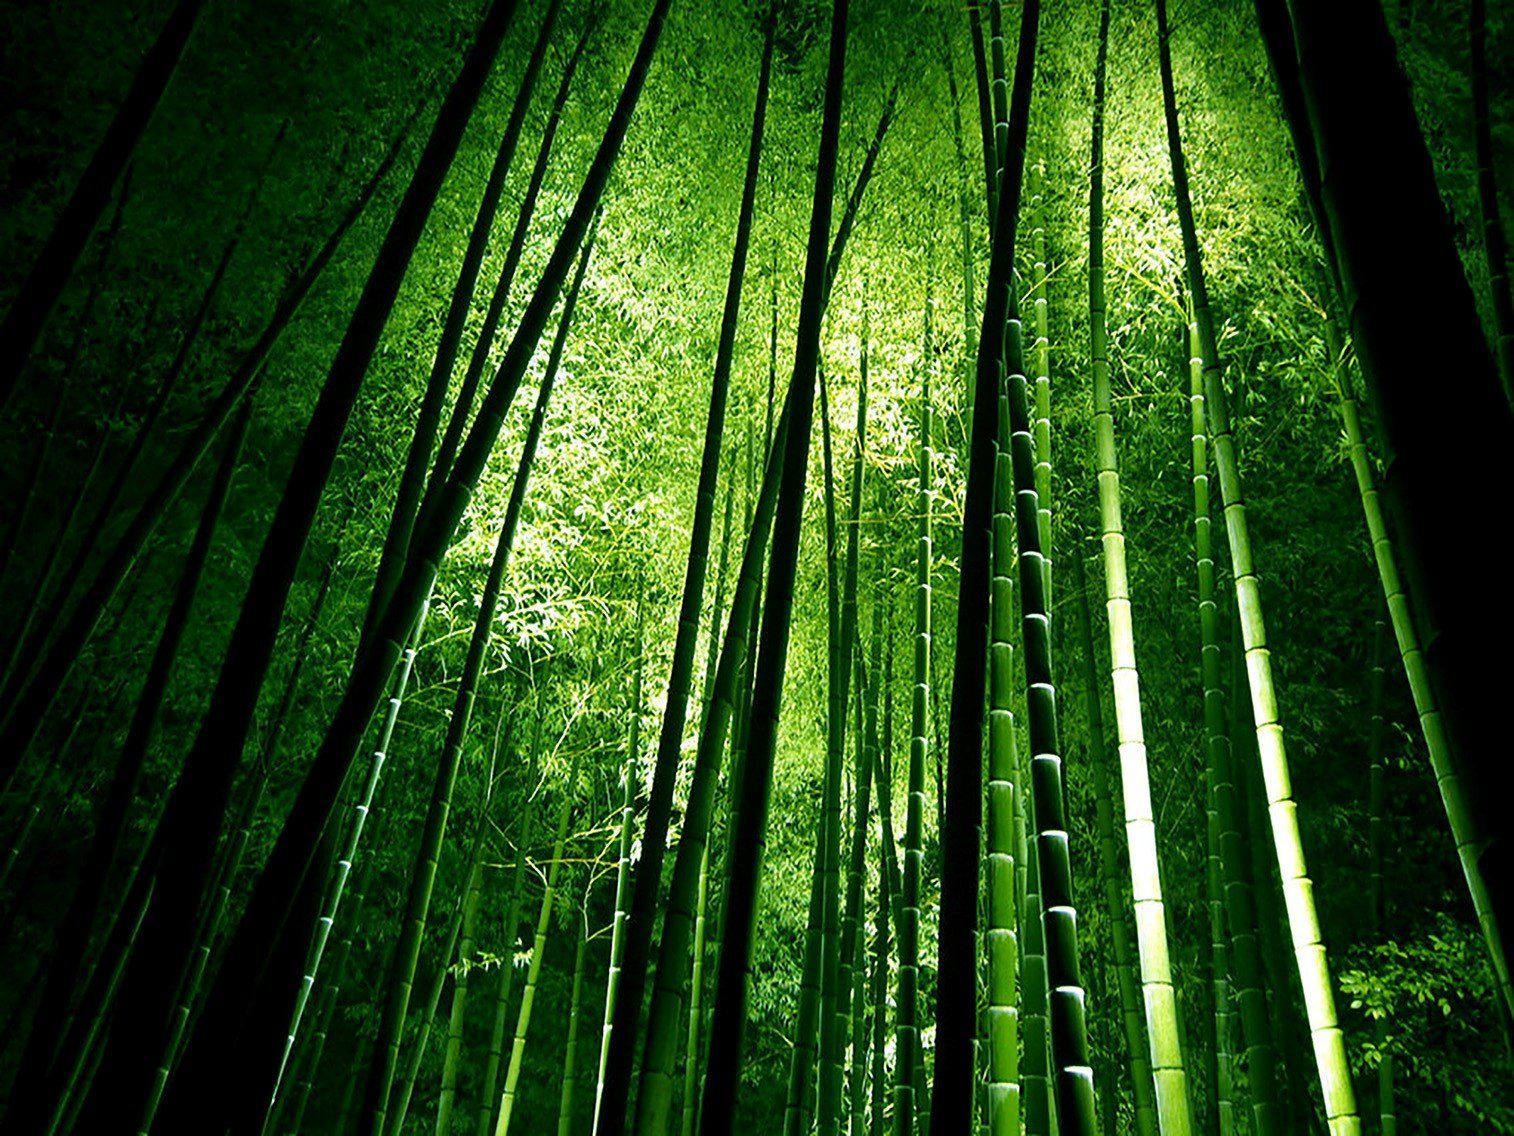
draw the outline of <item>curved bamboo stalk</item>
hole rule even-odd
[[[502,925],[506,935],[496,996],[494,1021],[477,1115],[476,1136],[492,1136],[498,1109],[497,1088],[515,969],[514,961],[526,864],[526,851],[535,837],[536,799],[533,792],[528,798],[517,843],[510,895]],[[527,783],[534,788],[540,748],[541,716],[537,716],[528,764],[529,774]]]

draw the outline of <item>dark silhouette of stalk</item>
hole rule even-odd
[[[0,411],[5,407],[59,297],[104,210],[113,187],[123,173],[168,84],[205,5],[205,0],[179,0],[143,59],[111,123],[56,221],[0,328]]]
[[[639,1022],[643,1005],[654,920],[658,904],[667,833],[682,744],[706,574],[729,387],[755,203],[777,20],[769,8],[742,193],[715,360],[684,582],[665,709],[642,832],[642,856],[634,871],[624,950],[598,1114],[600,1136],[616,1136],[624,1130]]]
[[[1367,0],[1311,5],[1289,1],[1292,35],[1266,41],[1278,76],[1296,75],[1312,146],[1301,149],[1302,165],[1311,153],[1321,172],[1321,199],[1355,348],[1382,429],[1385,448],[1384,484],[1406,559],[1410,598],[1425,629],[1425,657],[1458,759],[1475,825],[1487,841],[1478,861],[1503,939],[1514,937],[1514,862],[1507,809],[1498,808],[1501,767],[1484,742],[1499,735],[1505,683],[1499,668],[1485,665],[1491,651],[1514,638],[1514,608],[1491,604],[1465,584],[1464,537],[1498,506],[1507,454],[1514,451],[1514,421],[1480,325],[1384,15]],[[1438,329],[1438,368],[1457,377],[1456,398],[1425,400],[1419,354],[1404,350],[1402,270],[1414,264],[1419,319]]]
[[[17,667],[16,678],[0,697],[6,711],[0,730],[0,783],[6,782],[34,739],[57,695],[121,583],[131,571],[146,544],[218,434],[263,369],[264,363],[340,246],[344,237],[362,214],[398,156],[409,129],[409,121],[327,239],[287,287],[267,326],[245,356],[105,557],[64,624],[61,597],[56,596],[23,649],[23,659],[36,658],[36,664]],[[42,639],[55,625],[59,629],[42,653]],[[30,674],[23,687],[19,676]]]
[[[848,0],[833,0],[827,79],[790,396],[792,416],[783,448],[783,469],[775,517],[751,715],[751,732],[744,760],[740,812],[733,838],[732,874],[727,882],[723,917],[725,921],[700,1118],[700,1136],[720,1136],[731,1131],[740,1068],[755,911],[769,802],[777,723],[787,654],[813,412],[813,398],[829,273],[826,255],[833,206],[846,54]]]
[[[665,21],[669,0],[657,0],[622,92],[579,195],[455,465],[440,494],[434,515],[417,533],[401,581],[368,651],[360,655],[319,751],[315,755],[236,930],[196,1035],[204,1035],[207,1058],[219,1048],[212,1040],[221,1032],[233,1036],[243,1007],[258,994],[259,980],[281,941],[301,939],[308,931],[290,908],[318,862],[323,836],[371,717],[416,620],[502,426],[503,420],[537,345],[597,207],[635,109]],[[287,1017],[266,1037],[248,1037],[245,1044],[276,1051]],[[225,999],[230,1010],[220,1023],[212,1014],[217,998]]]
[[[95,831],[68,908],[55,937],[32,1030],[21,1060],[5,1125],[7,1131],[27,1132],[47,1114],[43,1111],[52,1103],[39,1091],[57,1049],[66,1010],[78,980],[110,869],[117,857],[151,739],[227,497],[251,417],[252,397],[243,403],[201,513],[199,524],[185,559],[183,571],[146,675],[119,759],[95,825]]]
[[[100,1130],[109,1118],[135,1115],[145,1101],[152,1068],[164,1044],[175,976],[182,970],[204,892],[210,856],[226,810],[229,791],[271,656],[287,598],[346,425],[409,262],[511,21],[515,0],[494,0],[483,18],[476,39],[441,108],[415,172],[387,232],[327,376],[257,562],[208,707],[165,814],[168,830],[157,889],[122,985],[120,1015],[133,1024],[130,1035],[113,1038],[80,1119],[86,1130]],[[168,1085],[158,1123],[161,1131],[206,1130],[215,1115],[247,1117],[266,1106],[276,1051],[195,1063],[192,1041],[180,1076]]]
[[[499,275],[450,414],[416,520],[417,532],[429,522],[439,492],[450,472],[466,429],[478,386],[487,367],[520,262],[555,140],[577,68],[595,25],[591,19],[585,26],[563,70],[552,106],[543,129],[536,159],[525,189]]]

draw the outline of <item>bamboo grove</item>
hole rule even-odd
[[[134,2],[4,6],[0,332],[0,1134],[784,1136],[1251,1136],[1514,1132],[1514,874],[1502,766],[1514,620],[1499,552],[1514,450],[1514,334],[1506,232],[1514,189],[1514,6],[1499,0],[1034,0],[915,4],[826,0],[466,0],[281,6]]]

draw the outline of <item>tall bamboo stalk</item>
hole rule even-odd
[[[535,837],[536,805],[536,773],[540,751],[541,715],[537,715],[528,762],[529,775],[526,783],[531,786],[516,842],[516,852],[509,898],[501,926],[505,934],[497,986],[493,1027],[478,1108],[476,1130],[477,1136],[492,1136],[498,1109],[498,1077],[501,1064],[515,969],[515,954],[528,848]]]
[[[1016,866],[1016,825],[1020,767],[1013,706],[1013,638],[1016,613],[1011,572],[1015,555],[1012,517],[1013,481],[1007,436],[1008,412],[1001,395],[993,507],[989,664],[989,728],[985,841],[986,871],[987,1031],[987,1126],[990,1136],[1017,1136],[1020,1126],[1019,1017],[1017,979],[1019,967],[1019,920]]]
[[[932,560],[933,438],[929,365],[922,369],[916,499],[916,555],[914,592],[913,669],[911,704],[911,736],[907,775],[904,860],[898,933],[899,955],[896,1001],[894,1116],[897,1136],[912,1136],[922,1104],[915,1097],[917,1055],[920,1051],[918,972],[925,766],[929,744],[927,714],[930,686],[930,659],[932,644]],[[887,778],[880,774],[880,808],[885,808]],[[892,852],[891,834],[885,850]]]
[[[1326,320],[1326,342],[1331,354],[1347,453],[1362,506],[1370,543],[1392,629],[1433,774],[1502,1004],[1499,1012],[1506,1022],[1514,1011],[1514,989],[1489,890],[1478,862],[1485,846],[1474,827],[1471,810],[1427,664],[1413,609],[1399,570],[1397,550],[1387,526],[1374,471],[1345,362],[1345,355],[1333,320]]]
[[[813,411],[813,399],[821,326],[830,279],[826,257],[836,173],[846,56],[848,0],[833,0],[825,93],[788,412],[791,418],[784,440],[781,483],[778,496],[751,711],[751,732],[743,764],[742,801],[733,841],[732,872],[727,884],[724,908],[725,926],[701,1113],[702,1136],[723,1136],[731,1130],[740,1068],[757,897],[768,810],[780,701],[787,655]]]
[[[582,1002],[588,934],[586,929],[580,929],[576,943],[560,1093],[559,1099],[557,1136],[572,1136],[577,1079],[580,1010]],[[585,893],[585,907],[589,897]]]
[[[1089,276],[1090,345],[1094,411],[1094,450],[1116,731],[1137,941],[1159,1130],[1166,1136],[1187,1136],[1195,1127],[1179,1028],[1176,989],[1172,971],[1144,730],[1123,522],[1110,374],[1103,256],[1104,224],[1103,107],[1096,112],[1090,171]],[[1101,82],[1094,93],[1101,99],[1106,91]]]
[[[1333,1136],[1354,1136],[1361,1131],[1343,1037],[1335,1012],[1333,987],[1300,836],[1266,639],[1260,592],[1247,527],[1236,452],[1188,185],[1176,101],[1165,0],[1156,0],[1158,50],[1174,190],[1183,240],[1187,280],[1198,330],[1211,442],[1219,475],[1237,606],[1245,650],[1258,749],[1266,787],[1268,809],[1287,906],[1295,961],[1305,994],[1306,1010],[1324,1097],[1325,1111]]]
[[[644,597],[639,594],[637,605],[637,637],[636,660],[628,718],[630,722],[626,756],[622,766],[622,798],[613,914],[596,1083],[594,1130],[597,1130],[615,1006],[623,957],[625,925],[628,917],[631,853],[633,845],[636,796],[640,783],[640,733],[645,663]]]
[[[1375,624],[1371,659],[1369,757],[1369,881],[1373,931],[1380,939],[1386,924],[1386,901],[1383,877],[1384,839],[1386,798],[1384,759],[1384,738],[1386,727],[1383,712],[1385,677],[1384,657],[1387,645],[1386,626],[1379,618]],[[1382,1136],[1397,1136],[1397,1113],[1395,1099],[1394,1057],[1387,1047],[1387,1019],[1380,1016],[1375,1023],[1375,1039],[1379,1048],[1377,1078],[1379,1123]]]
[[[530,963],[527,971],[493,1136],[507,1136],[511,1124],[536,993],[551,925],[551,919],[568,833],[568,826],[578,777],[578,757],[576,752],[558,809],[555,837],[550,862],[545,873],[544,888],[538,912]]]

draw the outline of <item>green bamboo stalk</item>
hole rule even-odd
[[[922,369],[916,499],[915,504],[917,524],[914,596],[913,669],[911,708],[911,736],[907,774],[904,857],[899,928],[899,965],[896,998],[894,1117],[897,1136],[913,1136],[922,1102],[916,1100],[916,1059],[920,1049],[918,974],[925,765],[929,746],[927,708],[930,690],[930,658],[932,646],[932,563],[933,435],[929,366]],[[880,807],[884,807],[886,778],[879,777]]]
[[[972,211],[967,158],[965,150],[959,92],[952,60],[950,37],[943,28],[943,63],[947,74],[949,95],[951,103],[953,139],[957,162],[963,322],[962,389],[970,392],[973,386],[972,377],[976,348],[974,261],[972,237]]]
[[[855,690],[854,741],[855,761],[853,817],[846,859],[845,899],[839,913],[839,935],[836,978],[835,1073],[838,1097],[841,1092],[841,1072],[849,1037],[854,1034],[854,987],[861,913],[868,799],[871,775],[861,683]],[[843,656],[838,662],[850,675],[861,654],[857,609],[859,542],[865,479],[868,361],[868,326],[865,312],[858,386],[857,428],[851,484],[851,514],[848,520],[846,578],[843,600]],[[881,609],[874,607],[875,643]],[[838,1103],[838,1129],[841,1107]],[[840,867],[838,839],[838,873]]]
[[[572,1136],[573,1128],[574,1100],[576,1094],[579,1021],[583,990],[588,933],[585,929],[579,934],[576,946],[571,991],[558,1114],[557,1136]],[[588,895],[586,890],[584,903],[587,908]]]
[[[1386,799],[1384,762],[1383,758],[1385,727],[1383,708],[1385,680],[1384,658],[1387,646],[1386,627],[1379,618],[1375,623],[1371,669],[1370,696],[1371,722],[1369,736],[1369,874],[1373,932],[1381,940],[1386,924],[1386,901],[1383,877],[1384,840]],[[1394,1057],[1387,1047],[1387,1018],[1376,1018],[1375,1037],[1379,1050],[1377,1077],[1379,1122],[1382,1136],[1397,1136],[1397,1115],[1395,1096]]]
[[[294,1107],[286,1133],[295,1136],[304,1131],[303,1122],[313,1091],[340,992],[347,977],[347,967],[355,939],[354,932],[365,905],[374,871],[375,858],[370,856],[365,861],[354,883],[351,904],[329,972],[331,977],[323,988],[299,1066]],[[287,1093],[277,1099],[270,1110],[264,1133],[278,1133],[282,1107],[290,1100]],[[373,845],[380,846],[387,813],[379,813],[374,820]]]
[[[848,0],[833,0],[823,109],[788,411],[792,418],[784,437],[781,484],[775,513],[768,581],[752,700],[750,737],[744,760],[740,811],[733,839],[732,871],[726,888],[723,941],[701,1111],[701,1136],[725,1136],[731,1129],[741,1068],[742,1037],[747,1016],[748,980],[784,672],[786,667],[813,414],[813,393],[819,357],[821,325],[832,275],[827,260],[839,142],[845,73]]]
[[[1426,660],[1419,632],[1398,566],[1397,552],[1386,523],[1376,479],[1346,367],[1344,352],[1333,320],[1326,319],[1326,340],[1332,359],[1347,452],[1363,508],[1370,544],[1389,614],[1390,621],[1436,784],[1502,1003],[1501,1014],[1506,1020],[1514,1011],[1514,989],[1491,898],[1478,861],[1486,844],[1478,837]]]
[[[1250,543],[1234,441],[1188,185],[1173,78],[1166,3],[1156,0],[1159,56],[1172,175],[1184,249],[1188,284],[1198,328],[1211,442],[1219,475],[1238,613],[1246,656],[1256,736],[1295,960],[1301,982],[1331,1136],[1356,1136],[1360,1127],[1341,1028],[1336,1017],[1332,983],[1301,840],[1267,644],[1260,592]]]
[[[1281,1132],[1283,1119],[1279,1112],[1276,1044],[1267,1005],[1262,957],[1256,933],[1257,917],[1242,839],[1242,822],[1234,778],[1234,757],[1226,724],[1212,540],[1208,446],[1202,357],[1198,350],[1197,328],[1190,309],[1188,326],[1191,462],[1194,508],[1194,533],[1207,767],[1213,810],[1218,832],[1218,867],[1222,878],[1225,913],[1243,1035],[1253,1124],[1260,1136]]]
[[[343,848],[333,867],[295,1001],[269,1106],[277,1107],[288,1063],[317,979],[332,929],[336,922],[367,823],[372,814],[374,799],[379,787],[406,688],[413,669],[426,612],[424,607],[394,675],[393,687],[363,784],[354,801]]]
[[[1035,466],[1035,482],[1037,491],[1039,532],[1045,568],[1048,613],[1053,609],[1052,586],[1051,433],[1049,359],[1049,278],[1043,187],[1045,172],[1044,159],[1029,165],[1029,218],[1031,225],[1031,249],[1034,259],[1031,294],[1035,324],[1035,337],[1032,348],[1035,369],[1033,378]],[[1100,155],[1094,167],[1102,185],[1102,131],[1099,138]]]
[[[545,875],[545,885],[538,913],[530,961],[524,986],[493,1136],[507,1136],[511,1123],[536,992],[551,924],[551,917],[557,889],[557,883],[567,839],[569,822],[578,773],[578,756],[576,751],[559,806],[552,856]]]
[[[681,1136],[693,1136],[698,1110],[698,1062],[701,1049],[700,1040],[705,1018],[703,1003],[704,969],[707,923],[709,850],[706,845],[701,861],[691,967],[688,1022],[680,1129]]]
[[[636,795],[640,780],[640,734],[645,658],[644,597],[639,592],[637,603],[637,637],[636,660],[628,717],[630,721],[626,755],[622,768],[622,797],[613,916],[596,1086],[594,1131],[598,1130],[599,1117],[621,966],[623,961],[625,928],[629,913],[631,852],[633,845]]]
[[[992,524],[992,573],[990,589],[989,722],[985,847],[986,861],[987,1061],[987,1128],[991,1136],[1017,1136],[1020,1128],[1021,1094],[1019,1062],[1019,1022],[1017,975],[1020,962],[1016,882],[1016,816],[1020,763],[1013,710],[1013,631],[1016,611],[1011,573],[1015,555],[1010,508],[1014,493],[1007,434],[1008,412],[1001,395]]]
[[[873,969],[871,979],[871,995],[873,999],[870,1121],[869,1136],[888,1136],[886,1108],[888,1098],[887,1085],[888,990],[890,955],[889,929],[891,894],[888,848],[880,847],[878,901],[875,917]]]
[[[455,897],[441,952],[428,984],[422,988],[425,992],[421,1002],[415,1034],[410,1044],[409,1059],[403,1072],[398,1075],[391,1088],[386,1114],[384,1136],[399,1136],[404,1130],[420,1069],[424,1062],[451,962],[458,946],[463,922],[467,888]]]
[[[698,872],[708,842],[725,743],[735,717],[737,698],[744,697],[753,623],[768,533],[777,501],[783,444],[788,427],[789,411],[787,404],[780,418],[753,511],[707,711],[699,742],[664,915],[638,1095],[636,1121],[638,1134],[663,1133],[669,1123],[681,999],[690,960],[690,939],[694,923]],[[733,740],[732,780],[738,775],[741,752]],[[733,843],[724,841],[726,869],[721,876],[729,878]]]
[[[437,1136],[450,1136],[461,1063],[467,999],[476,941],[478,913],[484,883],[484,835],[488,827],[501,739],[508,700],[502,697],[496,722],[488,772],[476,825],[471,871],[463,907],[461,937],[457,953],[458,963],[454,981],[436,1124]]]
[[[1110,931],[1111,954],[1121,1012],[1121,1021],[1129,1070],[1135,1131],[1140,1136],[1155,1136],[1157,1129],[1156,1105],[1142,1007],[1131,957],[1130,930],[1127,920],[1116,840],[1114,807],[1108,773],[1109,759],[1106,749],[1104,719],[1082,556],[1073,556],[1078,605],[1077,612],[1084,667],[1084,696],[1089,729],[1089,768],[1093,779],[1096,830],[1098,835],[1099,873],[1105,901],[1105,915]]]
[[[528,764],[529,776],[527,782],[533,790],[528,797],[517,843],[510,895],[502,924],[506,935],[496,996],[494,1021],[478,1109],[476,1130],[477,1136],[491,1136],[498,1111],[497,1087],[515,967],[514,960],[526,864],[526,852],[535,837],[536,800],[534,791],[540,747],[541,716],[537,716]]]
[[[850,1007],[852,1053],[849,1083],[850,1136],[862,1136],[866,1131],[868,1098],[865,1093],[872,1018],[864,1001],[871,989],[866,956],[866,911],[868,821],[871,808],[871,791],[880,750],[879,725],[880,681],[882,677],[882,646],[884,638],[884,604],[876,599],[873,603],[869,666],[864,668],[860,641],[854,654],[856,694],[853,728],[857,758],[854,780],[853,829],[848,861],[848,892],[847,909],[851,934],[850,945],[843,947],[843,957],[852,975]]]
[[[1090,181],[1089,286],[1091,361],[1094,409],[1094,464],[1096,472],[1116,731],[1137,941],[1159,1130],[1166,1136],[1185,1136],[1194,1131],[1193,1112],[1179,1028],[1176,989],[1172,972],[1143,721],[1123,523],[1109,364],[1103,258],[1104,227],[1102,114],[1093,135]],[[1042,478],[1038,451],[1037,482]],[[1095,97],[1105,94],[1101,84]]]
[[[843,1100],[844,1049],[850,1030],[848,997],[851,987],[850,963],[843,967],[843,953],[849,954],[855,942],[855,915],[849,933],[842,923],[841,876],[842,787],[849,689],[857,618],[857,582],[866,428],[867,329],[864,315],[858,394],[858,412],[851,492],[851,504],[837,626],[838,637],[832,643],[831,716],[827,732],[828,768],[823,876],[823,955],[821,977],[819,1136],[835,1136],[839,1131]],[[827,518],[832,537],[833,565],[839,550],[834,525],[834,494],[830,473],[829,416],[826,412]],[[822,372],[822,402],[826,388]]]

